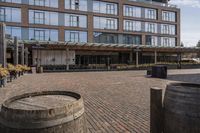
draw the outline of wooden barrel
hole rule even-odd
[[[200,133],[200,84],[179,83],[178,83],[174,83],[167,85],[167,86],[164,99],[164,133]]]
[[[0,132],[3,133],[86,133],[87,131],[85,118],[84,111],[84,107],[83,100],[79,94],[71,92],[61,91],[48,91],[44,92],[39,92],[26,94],[14,97],[4,102],[1,109],[0,114]]]

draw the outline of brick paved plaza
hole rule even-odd
[[[145,77],[146,71],[131,71],[109,72],[88,72],[66,73],[52,73],[40,74],[26,75],[17,79],[6,87],[0,89],[0,102],[2,103],[6,98],[26,92],[32,92],[44,90],[65,90],[77,92],[81,94],[84,98],[87,120],[87,125],[90,133],[149,133],[150,119],[150,87],[156,86],[164,89],[167,83],[177,81],[186,81],[191,82],[200,83],[200,69],[194,69],[192,70],[173,70],[169,71],[169,76],[167,80],[149,78]]]

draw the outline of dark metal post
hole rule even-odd
[[[0,23],[0,65],[1,63],[2,67],[6,67],[7,65],[6,52],[7,46],[6,45],[5,30],[6,25],[4,23]]]
[[[163,127],[163,115],[162,100],[162,89],[156,88],[151,88],[150,103],[150,133],[162,133]]]

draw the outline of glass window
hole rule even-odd
[[[161,24],[161,32],[162,34],[166,34],[175,35],[176,33],[176,26],[174,25],[165,24]]]
[[[152,23],[146,22],[145,25],[145,30],[146,32],[157,33],[157,24],[156,23]]]
[[[118,43],[118,35],[116,34],[108,33],[94,32],[93,35],[94,43],[105,43],[114,44]]]
[[[56,12],[41,11],[39,10],[29,10],[29,23],[35,24],[39,24],[54,25],[58,25],[58,13]]]
[[[145,8],[145,18],[152,19],[157,19],[157,10],[155,9]]]
[[[29,0],[29,5],[42,6],[51,7],[58,8],[58,0]]]
[[[126,44],[140,45],[141,43],[141,36],[139,35],[123,35],[123,43]]]
[[[162,12],[162,20],[167,21],[175,22],[176,20],[176,13],[175,12],[163,11]]]
[[[148,36],[150,35],[146,36],[146,45],[157,46],[158,46],[158,37],[156,36]]]
[[[65,41],[68,42],[87,42],[87,32],[83,31],[76,31],[66,30],[65,33]]]
[[[137,17],[141,18],[141,9],[143,8],[139,7],[126,5],[124,5],[123,8],[123,12],[124,16]]]
[[[118,13],[118,5],[114,3],[107,2],[97,1],[93,1],[93,12],[102,13],[106,14],[110,14],[117,15]]]
[[[19,22],[20,24],[21,20],[21,9],[19,8],[3,7],[0,7],[0,21],[11,22]]]
[[[0,2],[4,2],[17,3],[22,3],[21,0],[0,0]]]
[[[29,31],[29,39],[32,40],[47,41],[58,41],[58,30],[50,29],[33,28],[30,28]]]
[[[161,38],[161,46],[168,47],[172,47],[176,46],[176,38],[162,37]]]
[[[87,11],[87,0],[65,0],[65,9],[79,10],[83,11]]]
[[[94,28],[99,29],[107,29],[116,30],[119,28],[117,27],[118,25],[117,21],[119,20],[113,18],[99,17],[94,17],[94,21],[93,19],[94,23]]]
[[[21,27],[18,27],[6,26],[6,34],[8,34],[12,36],[10,37],[15,37],[15,36],[19,39],[21,39]]]
[[[65,26],[79,27],[86,28],[87,26],[87,16],[86,15],[82,15],[70,14],[65,14]]]
[[[127,31],[141,31],[141,22],[139,21],[125,20],[124,21],[124,30]]]

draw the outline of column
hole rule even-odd
[[[88,21],[87,19],[88,23],[88,42],[91,43],[93,42],[93,15],[94,14],[90,13],[88,15]]]
[[[18,46],[18,42],[17,37],[14,37],[14,48],[15,46],[14,53],[14,65],[17,65],[18,63],[18,51],[19,53]]]
[[[129,58],[130,64],[133,63],[133,52],[131,51],[129,55]]]
[[[7,47],[6,46],[5,31],[5,24],[4,23],[0,23],[0,64],[4,67],[6,67],[7,63],[6,56],[6,51]]]
[[[24,48],[24,44],[21,44],[21,65],[24,65],[24,55],[25,51]]]
[[[139,51],[136,51],[136,67],[139,67]]]
[[[69,54],[69,50],[66,46],[66,69],[68,72],[69,68],[69,59],[70,61]]]
[[[28,65],[28,57],[29,51],[28,53],[28,48],[25,48],[25,65],[29,66]]]
[[[154,51],[154,63],[157,64],[157,51]]]

